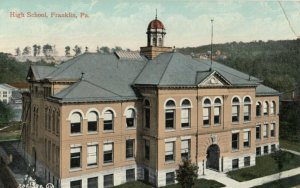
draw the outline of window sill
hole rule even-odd
[[[103,130],[103,133],[114,133],[114,130]]]
[[[129,157],[131,158],[126,158],[127,161],[131,161],[135,159],[134,157]]]
[[[176,130],[173,128],[166,128],[165,131],[168,132],[172,132]]]
[[[232,149],[232,152],[238,152],[240,150],[238,149]]]
[[[214,124],[214,126],[221,126],[221,123],[217,123],[219,124]]]
[[[68,135],[72,137],[78,136],[82,136],[84,134],[80,133],[75,133]]]
[[[203,125],[204,128],[209,128],[211,126],[209,125]]]
[[[186,130],[191,129],[191,127],[181,127],[181,130]]]
[[[249,150],[251,147],[252,146],[244,146],[244,150]]]
[[[256,138],[256,142],[260,142],[261,140],[261,138],[257,139]]]
[[[90,165],[92,166],[87,166],[87,169],[91,169],[96,168],[99,166],[97,165]]]
[[[238,122],[232,122],[232,125],[238,125],[240,123]]]
[[[126,130],[136,130],[136,127],[126,127]]]
[[[96,131],[92,131],[87,133],[89,134],[87,135],[94,135],[99,133]]]
[[[165,161],[165,165],[170,164],[176,163],[175,162],[175,160],[171,160],[169,161]]]
[[[112,162],[108,163],[103,163],[103,166],[111,166],[115,164]]]
[[[72,168],[68,171],[71,172],[81,171],[83,169],[80,167],[76,168]]]
[[[247,120],[249,121],[245,121],[242,123],[247,124],[251,123],[251,120]]]

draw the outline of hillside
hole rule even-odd
[[[240,42],[239,43],[235,42],[222,44],[213,44],[213,56],[215,60],[246,73],[253,75],[263,80],[265,84],[274,88],[282,92],[287,92],[299,87],[300,85],[300,40],[287,40],[283,41],[267,41],[269,42],[258,41],[246,43]],[[210,49],[210,45],[205,45],[207,46],[191,47],[178,49],[178,51],[188,55],[192,54],[199,57],[199,55],[205,55]]]

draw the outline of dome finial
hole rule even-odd
[[[156,13],[155,20],[157,20],[157,7],[156,9]]]

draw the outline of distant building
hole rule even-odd
[[[263,85],[262,81],[227,66],[214,62],[212,68],[210,60],[196,59],[184,55],[164,46],[165,28],[162,22],[156,18],[147,25],[147,47],[141,47],[141,54],[132,52],[117,52],[113,54],[85,53],[54,67],[34,65],[30,67],[27,78],[30,85],[30,91],[23,94],[23,119],[24,125],[22,136],[27,160],[35,167],[37,176],[45,182],[52,182],[56,187],[71,188],[88,187],[110,187],[136,180],[143,180],[157,187],[175,183],[175,171],[182,160],[189,159],[200,167],[199,178],[209,169],[222,172],[256,165],[256,156],[272,153],[279,147],[279,102],[278,91]]]
[[[12,92],[17,90],[18,89],[14,87],[4,83],[2,84],[0,84],[0,101],[7,104],[11,101],[12,93]]]

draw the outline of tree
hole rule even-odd
[[[33,55],[36,56],[38,55],[38,45],[34,44],[33,47]]]
[[[70,48],[71,50],[70,46],[66,46],[65,49],[65,56],[70,56]]]
[[[12,108],[7,104],[4,103],[0,101],[0,123],[9,123],[12,119],[14,115]]]
[[[96,51],[97,53],[101,53],[101,51],[98,45]]]
[[[43,46],[43,54],[47,57],[51,56],[53,52],[53,49],[51,45],[49,44],[47,44]]]
[[[85,52],[88,52],[89,51],[87,45],[85,48]]]
[[[41,47],[40,45],[37,45],[37,51],[36,55],[40,55]]]
[[[21,51],[19,47],[15,49],[16,56],[20,56],[21,55]]]
[[[31,52],[31,48],[28,46],[26,46],[23,50],[22,55],[29,55]]]
[[[76,44],[73,50],[75,52],[75,56],[77,56],[81,54],[81,47],[80,47],[77,45]]]
[[[110,48],[106,46],[103,46],[99,49],[104,53],[110,53]]]
[[[190,188],[194,185],[196,180],[198,177],[198,171],[199,167],[195,164],[193,164],[192,165],[191,160],[183,160],[183,162],[179,165],[179,169],[176,170],[176,179],[182,187],[183,188]]]

